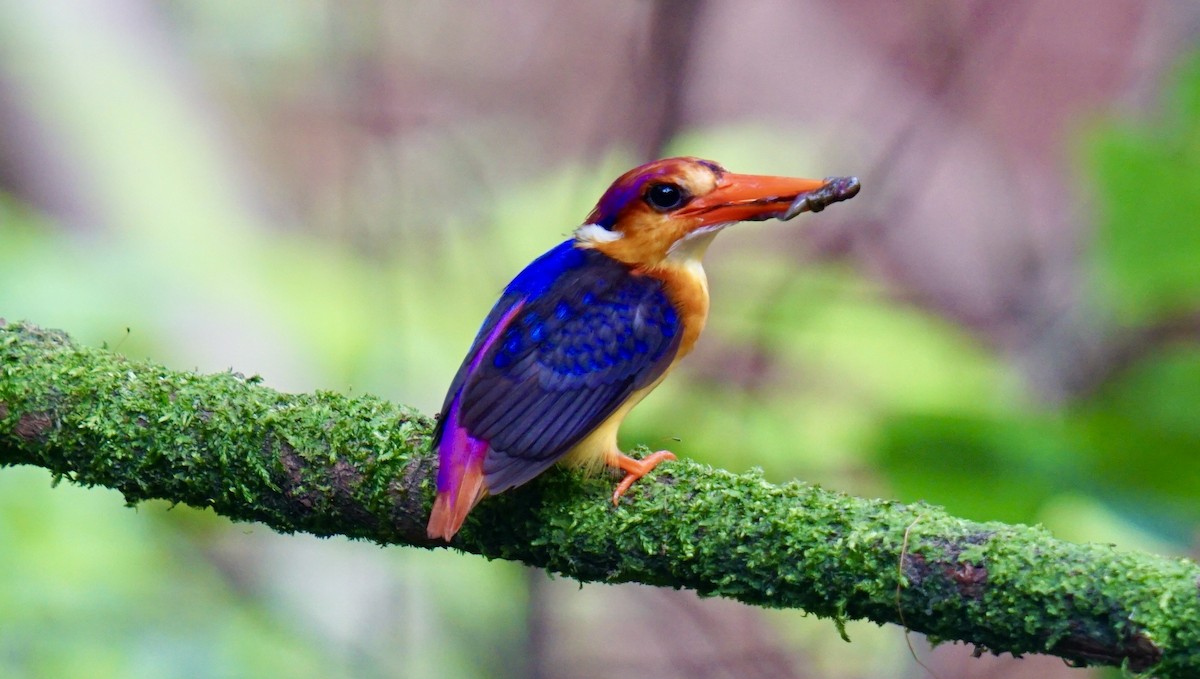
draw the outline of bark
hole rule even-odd
[[[852,497],[801,483],[770,485],[757,472],[735,474],[682,460],[665,464],[633,487],[619,508],[609,502],[613,480],[556,470],[517,490],[483,501],[451,546],[468,552],[518,561],[586,582],[638,582],[726,597],[761,606],[797,608],[842,622],[857,618],[900,624],[940,640],[961,640],[992,652],[1054,654],[1078,664],[1110,664],[1173,678],[1200,673],[1200,569],[1191,561],[1057,540],[1041,528],[957,519],[936,506]],[[423,533],[433,492],[437,460],[428,452],[431,418],[371,396],[349,397],[334,393],[282,394],[235,373],[199,375],[126,359],[110,351],[75,346],[64,333],[0,321],[0,465],[35,464],[75,483],[118,488],[131,505],[154,497],[209,508],[235,521],[259,521],[278,531],[347,536],[388,544],[440,548]]]

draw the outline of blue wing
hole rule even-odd
[[[511,282],[483,325],[448,394],[440,423],[446,420],[450,408],[457,407],[457,422],[473,437],[489,444],[483,467],[487,488],[494,494],[523,483],[545,470],[616,410],[632,392],[655,381],[675,357],[680,335],[679,318],[657,279],[633,273],[627,266],[593,250],[575,248],[569,240],[537,259]]]

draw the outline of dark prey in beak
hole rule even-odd
[[[858,177],[829,177],[824,180],[825,184],[819,189],[799,195],[779,218],[782,221],[788,221],[804,211],[819,212],[829,205],[838,202],[847,200],[855,196],[859,192],[861,185]]]

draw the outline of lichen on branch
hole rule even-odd
[[[641,583],[682,588],[765,606],[800,608],[816,615],[902,624],[937,639],[965,641],[994,652],[1055,654],[1078,664],[1111,664],[1174,678],[1200,674],[1200,568],[1190,561],[1057,540],[1040,528],[961,520],[934,506],[855,498],[801,483],[772,485],[755,472],[738,475],[680,459],[636,484],[618,508],[608,502],[612,480],[557,470],[520,489],[486,500],[470,517],[452,546],[492,558],[512,559],[584,581]],[[334,393],[282,394],[235,373],[199,375],[126,359],[112,352],[77,346],[63,333],[0,321],[0,465],[34,464],[75,483],[118,488],[131,504],[154,497],[209,508],[233,520],[261,522],[278,531],[350,536],[382,543],[437,548],[424,534],[437,460],[428,452],[432,421],[411,409],[368,396],[350,397]]]

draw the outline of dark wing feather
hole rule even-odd
[[[500,298],[484,321],[453,380],[445,398],[431,438],[433,450],[437,449],[443,435],[450,411],[466,380],[472,364],[488,338],[515,306],[521,303],[523,296],[507,290],[504,295]]]
[[[490,449],[483,463],[487,486],[493,494],[525,482],[548,467],[603,421],[637,389],[652,383],[674,359],[680,335],[678,316],[657,279],[632,273],[626,266],[594,251],[582,251],[580,264],[564,270],[527,296],[511,285],[482,331],[450,394],[461,392],[460,422],[474,437],[487,441]],[[480,345],[517,303],[521,305],[490,344]]]

